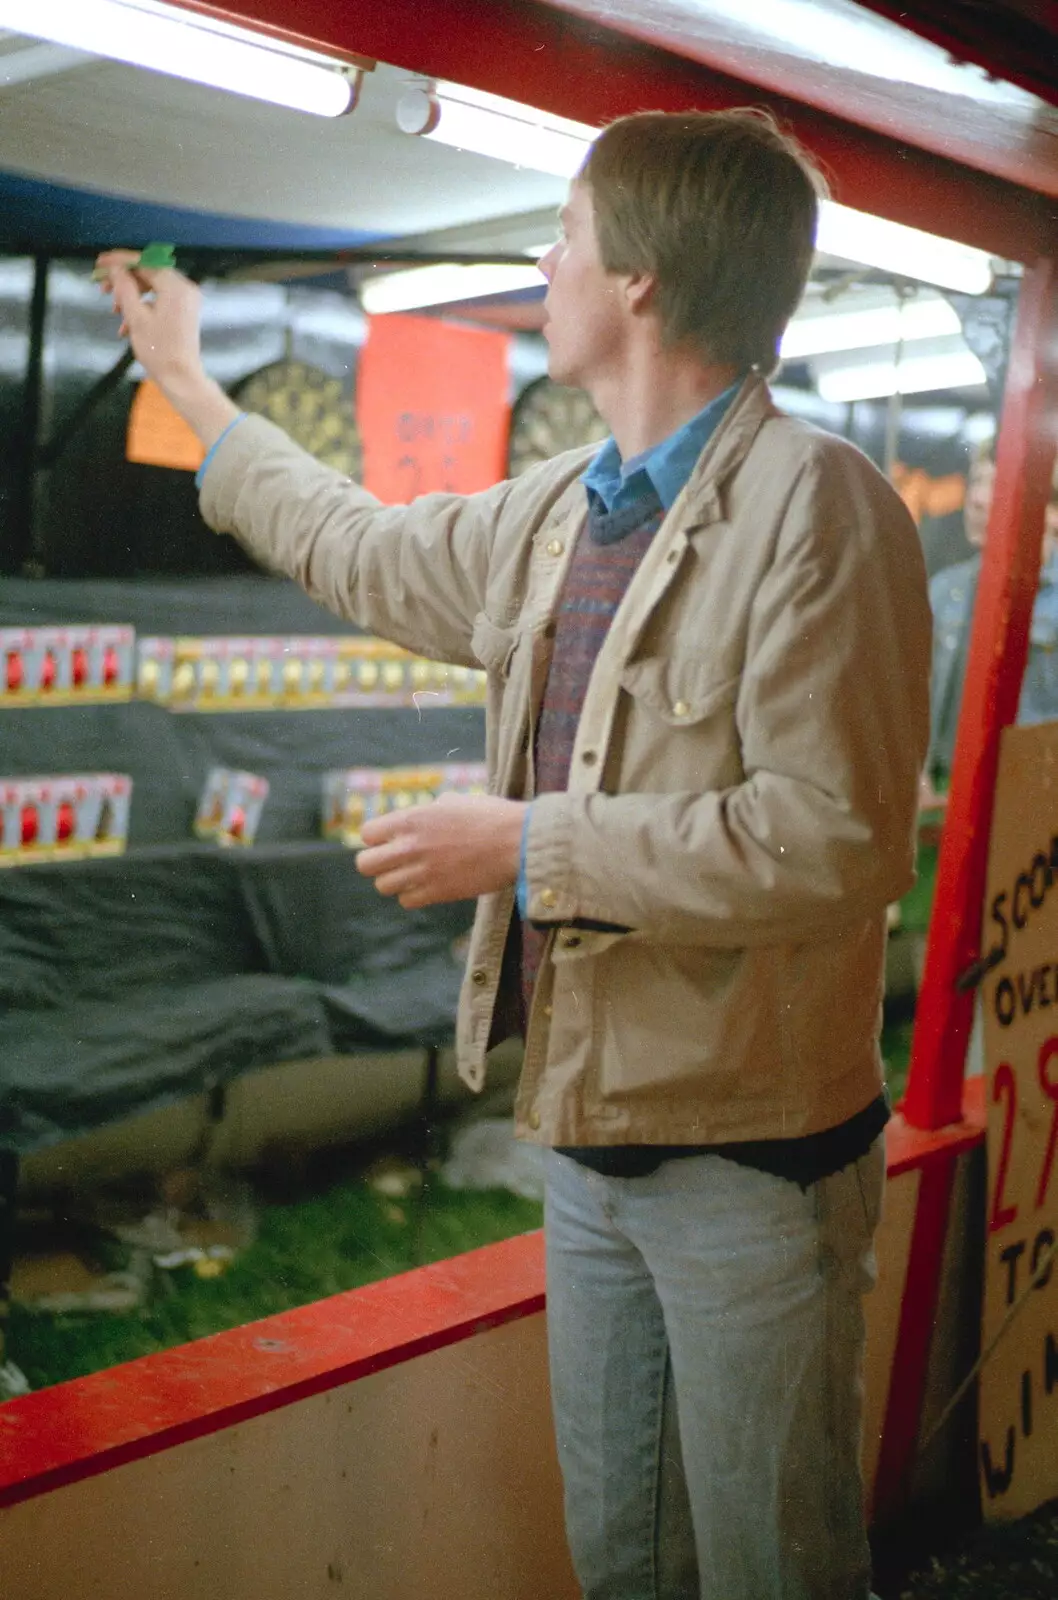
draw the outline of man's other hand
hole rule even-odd
[[[357,858],[358,871],[374,880],[379,893],[396,897],[406,910],[464,900],[514,885],[519,871],[525,803],[495,797],[444,795],[435,802],[385,814],[366,822],[361,830],[364,846]]]

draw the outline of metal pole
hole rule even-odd
[[[419,1171],[419,1191],[416,1199],[413,1228],[412,1259],[417,1264],[422,1264],[426,1207],[429,1203],[429,1191],[432,1159],[436,1149],[436,1123],[440,1113],[440,1048],[434,1044],[426,1047],[424,1055],[424,1073],[418,1110],[418,1125],[416,1135],[416,1161]]]
[[[1042,258],[1025,271],[1013,338],[997,450],[995,486],[979,580],[922,985],[918,1001],[908,1086],[902,1109],[911,1126],[934,1130],[961,1119],[963,1073],[975,999],[964,977],[979,959],[983,898],[1001,730],[1015,722],[1028,650],[1029,630],[1039,577],[1041,544],[1055,450],[1056,350],[1058,343],[1058,273],[1053,259]]]
[[[14,462],[15,470],[9,540],[0,557],[5,572],[12,574],[20,571],[33,549],[35,497],[43,384],[43,367],[49,267],[49,257],[37,255],[34,262],[34,275],[29,317],[27,357],[23,383],[21,416]]]
[[[0,1401],[10,1397],[12,1390],[7,1371],[9,1356],[7,1338],[10,1304],[10,1284],[14,1259],[19,1163],[17,1153],[7,1149],[0,1149]]]

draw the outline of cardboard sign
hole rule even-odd
[[[1020,1517],[1058,1494],[1058,1264],[1045,1265],[1058,1233],[1058,723],[1006,730],[1001,749],[982,936],[982,954],[994,953],[996,963],[982,981],[988,1113],[988,1208],[982,1349],[987,1347],[1014,1305],[1025,1297],[984,1368],[980,1378],[979,1466],[984,1514],[990,1521]]]
[[[127,431],[126,456],[130,462],[196,472],[205,458],[205,449],[191,428],[177,413],[157,386],[151,380],[145,380],[139,386],[132,400]]]
[[[505,476],[509,412],[508,335],[492,331],[469,328],[430,317],[389,315],[368,318],[368,337],[357,366],[357,416],[363,444],[363,485],[385,503],[404,504],[432,490],[468,494],[493,486]]]

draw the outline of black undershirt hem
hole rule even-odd
[[[834,1128],[798,1138],[699,1145],[633,1145],[556,1147],[557,1152],[604,1176],[626,1178],[649,1176],[668,1160],[710,1153],[796,1183],[805,1190],[865,1156],[892,1116],[888,1096],[884,1091],[861,1112]]]

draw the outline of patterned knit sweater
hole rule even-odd
[[[665,514],[654,490],[622,510],[607,513],[599,500],[591,498],[587,524],[571,559],[557,613],[552,658],[536,735],[536,793],[564,792],[568,784],[574,742],[591,671],[619,605]],[[522,992],[527,1017],[547,932],[528,922],[522,930]]]

